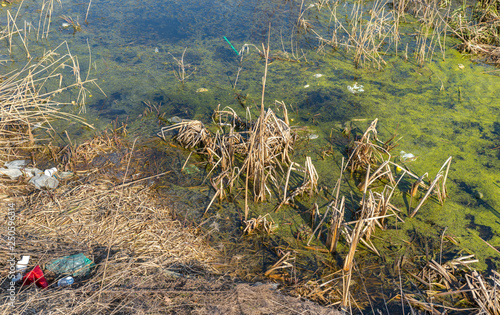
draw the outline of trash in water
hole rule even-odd
[[[154,50],[155,53],[159,53],[159,50],[156,46]]]
[[[45,288],[49,285],[43,274],[43,272],[40,267],[40,266],[37,265],[33,270],[29,272],[22,278],[24,286],[29,285],[33,283],[35,283],[38,287]]]
[[[323,76],[323,74],[321,74],[317,73],[319,74],[314,74],[315,79],[316,78],[319,78]]]
[[[196,91],[196,93],[199,93],[208,92],[208,89],[206,88],[198,88]]]
[[[67,276],[61,279],[57,282],[58,287],[68,286],[74,283],[74,278],[71,276]]]
[[[364,92],[364,90],[363,85],[358,85],[356,81],[355,84],[352,86],[347,86],[347,88],[350,92],[354,94]]]
[[[182,122],[182,119],[181,118],[177,116],[173,116],[173,117],[166,119],[169,121],[167,122],[174,123],[178,123]]]
[[[53,261],[45,266],[45,269],[53,272],[57,275],[70,274],[75,277],[78,276],[84,276],[89,274],[90,270],[95,264],[82,253],[73,255],[64,257]]]
[[[190,175],[191,174],[198,173],[200,170],[196,165],[192,164],[188,164],[184,169],[184,171],[185,173]]]
[[[311,134],[307,137],[311,140],[313,140],[318,138],[319,136],[316,134]]]
[[[401,151],[400,154],[400,160],[404,162],[407,162],[415,160],[417,158],[411,153],[406,153],[405,151]]]
[[[309,88],[311,86],[308,84],[303,87],[305,88]]]

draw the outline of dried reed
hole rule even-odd
[[[186,79],[187,79],[197,71],[196,67],[192,68],[194,69],[189,70],[192,66],[191,64],[185,63],[184,59],[186,51],[187,51],[187,47],[186,47],[183,52],[180,58],[177,58],[170,53],[169,54],[171,55],[175,62],[177,66],[177,70],[173,70],[175,76],[178,81],[183,85],[185,84]]]
[[[55,49],[48,51],[36,62],[29,62],[19,71],[9,73],[6,79],[0,83],[0,161],[5,161],[15,157],[14,150],[33,148],[38,145],[37,138],[38,131],[44,130],[48,134],[53,131],[50,122],[56,119],[64,119],[79,122],[93,129],[93,127],[77,116],[72,114],[60,111],[61,105],[65,105],[53,99],[56,95],[69,89],[79,88],[79,97],[72,104],[80,103],[84,109],[84,100],[87,90],[85,86],[91,83],[95,83],[94,80],[81,80],[77,60],[70,52],[67,46],[63,43]],[[70,67],[76,79],[75,83],[63,86],[64,78],[62,72],[65,67]]]

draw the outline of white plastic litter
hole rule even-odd
[[[401,161],[405,162],[406,161],[412,161],[416,159],[415,155],[411,153],[406,153],[405,151],[401,151],[400,153],[400,157]]]
[[[59,280],[57,284],[58,284],[58,287],[61,287],[70,285],[74,283],[74,278],[72,276],[68,276]]]
[[[53,167],[54,168],[46,169],[44,172],[45,175],[49,176],[53,176],[55,172],[56,173],[57,172],[57,168]]]
[[[53,176],[59,172],[55,167],[42,171],[37,168],[29,167],[24,167],[30,162],[27,160],[14,160],[16,161],[7,162],[3,165],[8,168],[0,168],[0,176],[7,176],[11,179],[16,179],[21,176],[25,176],[30,179],[28,183],[32,183],[36,188],[40,189],[44,187],[51,189],[56,188],[59,184],[59,180]],[[67,178],[73,175],[71,172],[63,172],[61,179]]]
[[[29,162],[28,160],[13,160],[15,161],[6,162],[4,165],[6,168],[11,169],[20,169],[26,166]]]
[[[18,261],[16,265],[16,271],[18,272],[14,278],[11,280],[14,282],[20,281],[23,277],[23,275],[25,272],[28,266],[30,258],[30,256],[22,256],[21,260]]]
[[[16,265],[16,269],[17,271],[21,271],[27,269],[29,263],[30,257],[31,256],[22,256],[21,260],[18,261]]]
[[[17,179],[18,177],[23,175],[22,171],[18,169],[10,169],[0,168],[0,175],[4,175],[9,177],[11,179]]]
[[[363,85],[358,85],[356,81],[355,84],[352,86],[347,86],[347,88],[351,93],[355,94],[359,93],[364,92],[364,88]]]
[[[44,187],[50,189],[55,189],[59,185],[59,181],[54,177],[48,176],[45,174],[41,174],[43,175],[37,175],[30,179],[29,183],[33,184],[37,189],[41,189]]]
[[[315,79],[316,78],[319,78],[323,76],[323,74],[321,74],[317,73],[319,74],[314,74]]]

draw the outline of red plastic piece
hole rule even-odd
[[[24,275],[23,279],[23,285],[29,285],[33,283],[35,283],[38,287],[45,288],[49,285],[43,274],[43,272],[39,266],[37,265],[33,270]]]

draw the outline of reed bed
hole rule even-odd
[[[298,15],[296,27],[299,31],[315,37],[319,43],[318,51],[324,52],[326,47],[331,47],[335,50],[341,48],[348,52],[352,52],[353,61],[356,67],[373,67],[381,70],[386,64],[386,56],[401,56],[406,61],[412,56],[420,66],[439,57],[444,61],[446,54],[448,37],[454,37],[461,40],[460,50],[480,56],[488,62],[496,65],[500,63],[500,47],[498,26],[500,25],[500,18],[498,0],[481,0],[458,4],[451,1],[435,0],[427,1],[421,0],[377,1],[371,2],[355,1],[349,6],[336,0],[330,1],[319,1],[306,6],[303,0]],[[408,31],[408,23],[412,24],[417,31],[410,35],[402,35]],[[416,18],[416,22],[409,20],[406,15]]]
[[[206,157],[211,166],[210,174],[215,173],[210,181],[216,192],[212,202],[217,198],[224,199],[227,193],[231,193],[240,187],[250,188],[255,201],[263,201],[271,195],[274,188],[278,186],[278,179],[284,168],[291,163],[291,156],[295,135],[288,124],[286,115],[284,120],[276,116],[273,110],[269,109],[255,121],[240,118],[230,107],[215,111],[213,120],[217,130],[211,133],[201,121],[188,120],[163,128],[159,134],[164,140],[168,140],[168,132],[177,131],[174,139],[186,149],[195,149],[195,152]],[[305,169],[305,189],[313,193],[317,184],[317,175],[311,161],[307,159]]]
[[[207,208],[206,212],[218,197],[220,201],[237,190],[243,189],[245,197],[244,220],[248,220],[248,201],[250,194],[255,202],[261,202],[277,194],[276,188],[280,187],[280,183],[284,182],[283,201],[278,207],[291,200],[290,195],[287,199],[287,193],[291,171],[299,169],[304,173],[303,184],[292,193],[292,197],[307,191],[311,195],[317,192],[318,175],[310,158],[306,158],[306,162],[304,168],[292,161],[291,156],[296,135],[290,128],[286,106],[283,102],[275,102],[276,107],[282,111],[283,117],[279,118],[271,108],[265,109],[264,99],[269,57],[269,42],[266,49],[262,44],[262,52],[266,60],[262,91],[262,97],[259,114],[254,121],[248,108],[245,119],[240,118],[232,108],[228,107],[220,109],[220,104],[212,116],[216,128],[216,132],[209,132],[202,122],[193,120],[182,121],[171,126],[162,128],[158,135],[167,142],[169,132],[176,131],[174,138],[186,149],[195,149],[196,153],[205,156],[211,166],[209,173],[214,175],[210,178],[211,184],[215,190],[215,194]],[[287,168],[288,172],[285,181],[284,176]]]
[[[500,284],[500,275],[494,270],[488,279],[469,266],[479,261],[472,254],[451,259],[442,263],[430,258],[422,267],[422,261],[401,261],[400,268],[406,271],[407,280],[416,290],[412,290],[412,293],[405,293],[401,287],[401,293],[396,295],[392,300],[401,300],[403,304],[407,303],[411,306],[433,314],[446,314],[450,312],[466,312],[470,314],[500,314],[500,297],[497,292]],[[420,270],[416,270],[415,265],[421,265]]]
[[[452,158],[448,159],[437,173],[436,177],[430,182],[426,179],[428,173],[418,176],[407,169],[404,164],[397,164],[398,157],[394,158],[390,152],[397,144],[397,137],[393,136],[385,142],[378,139],[377,127],[377,119],[370,124],[366,130],[359,138],[352,141],[349,148],[347,161],[342,161],[341,172],[332,194],[333,198],[327,206],[326,212],[322,215],[318,213],[316,218],[312,219],[314,232],[307,244],[308,246],[314,235],[320,240],[321,231],[326,231],[326,248],[333,253],[338,253],[337,244],[342,236],[347,247],[341,272],[336,281],[327,282],[332,285],[338,285],[342,287],[339,302],[344,309],[350,307],[353,300],[350,291],[355,263],[356,252],[361,244],[376,255],[381,255],[371,240],[377,228],[385,229],[387,218],[393,217],[398,221],[404,223],[405,217],[403,211],[393,204],[391,200],[403,181],[407,184],[413,181],[412,188],[407,193],[411,199],[407,211],[408,217],[413,217],[421,206],[432,196],[438,202],[443,204],[447,196],[446,182]],[[346,197],[341,195],[342,177],[347,171],[359,181],[358,188],[362,193],[358,209],[354,211],[355,220],[349,222],[345,221],[346,204]],[[426,190],[416,208],[412,209],[412,199],[417,197],[418,188]]]
[[[16,158],[18,150],[25,150],[41,146],[42,140],[50,139],[53,133],[51,122],[58,118],[83,124],[91,128],[85,121],[76,115],[61,111],[61,105],[68,105],[72,106],[80,104],[82,110],[83,108],[87,91],[86,85],[95,81],[93,80],[82,80],[79,74],[79,67],[77,59],[71,53],[65,43],[53,50],[46,51],[42,57],[36,61],[31,60],[20,70],[7,74],[5,80],[0,81],[0,163]],[[78,97],[69,103],[62,103],[55,100],[55,96],[69,89],[79,88]],[[63,85],[66,80],[64,68],[70,68],[75,82],[68,85]]]

